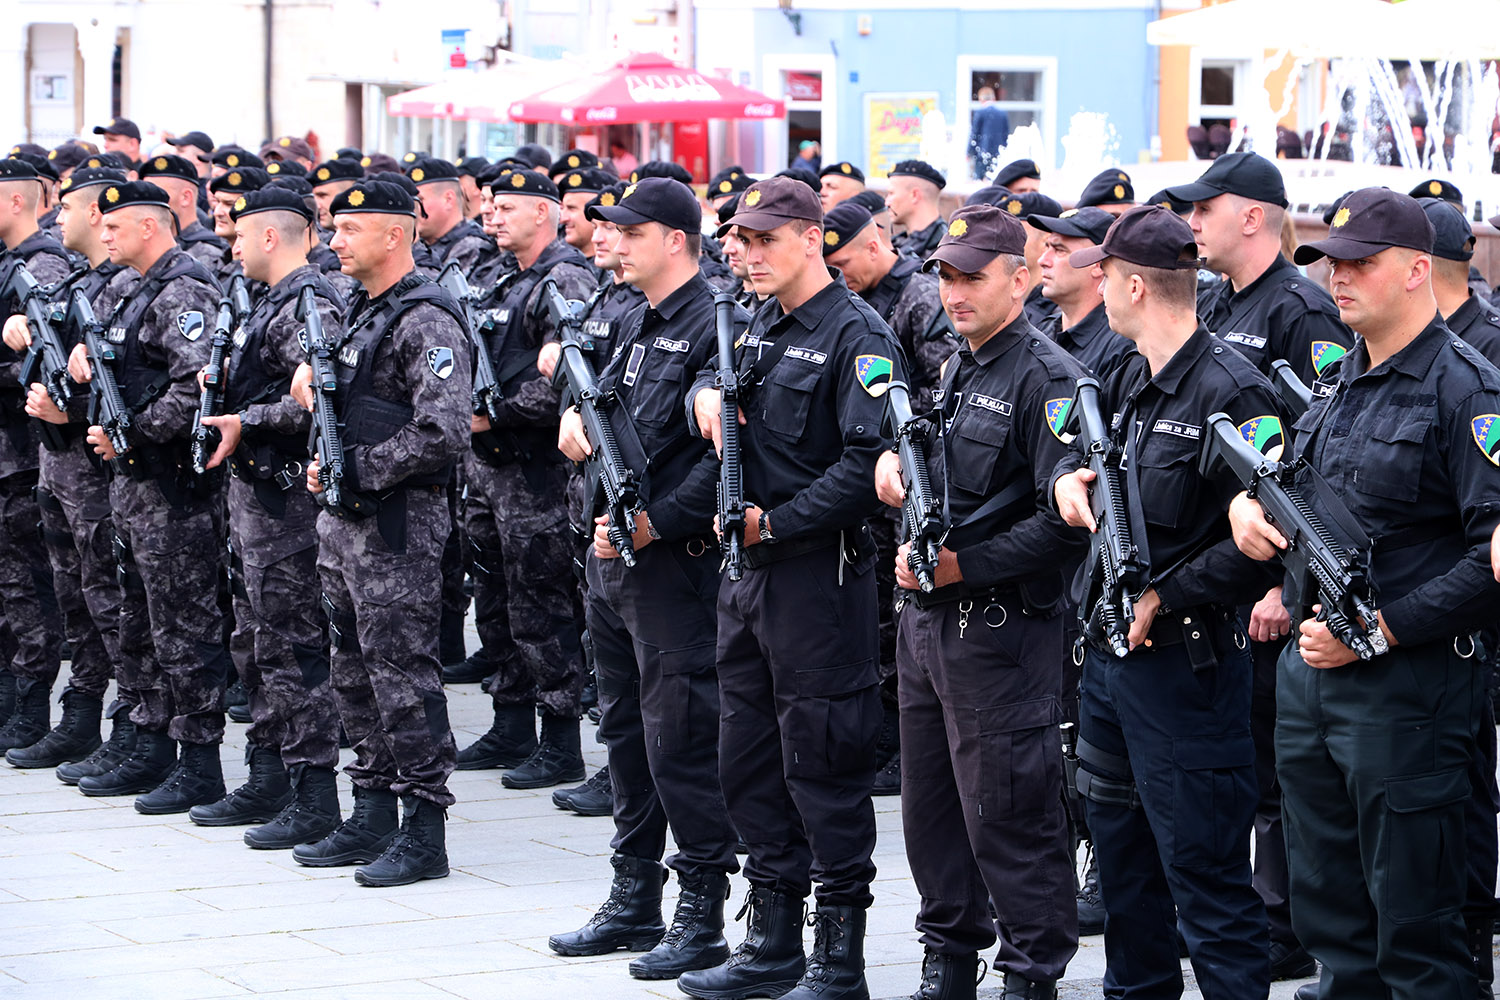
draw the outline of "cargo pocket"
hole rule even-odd
[[[1190,498],[1189,481],[1196,474],[1196,462],[1199,450],[1197,441],[1155,431],[1142,446],[1138,463],[1143,515],[1148,523],[1165,527],[1177,527]]]
[[[1385,780],[1385,822],[1378,855],[1386,877],[1383,905],[1396,921],[1419,921],[1460,909],[1464,894],[1464,803],[1472,792],[1466,771],[1462,768],[1425,775]]]
[[[692,750],[695,728],[700,731],[706,725],[717,726],[717,706],[703,697],[704,685],[701,680],[708,675],[710,684],[716,683],[712,678],[715,662],[715,642],[709,642],[668,650],[661,650],[655,655],[660,676],[657,697],[659,703],[646,716],[644,735],[647,743],[663,754],[677,754]]]
[[[809,696],[796,698],[785,722],[784,735],[788,751],[785,761],[788,776],[796,774],[821,777],[866,771],[873,774],[875,746],[882,714],[877,688],[872,684],[856,691],[837,696]]]
[[[760,391],[764,394],[763,426],[776,436],[796,441],[802,438],[811,408],[814,391],[822,374],[819,369],[778,373],[766,382]]]
[[[1043,812],[1056,797],[1061,784],[1061,745],[1057,727],[1061,720],[1061,709],[1057,698],[1045,697],[1002,706],[974,710],[981,768],[980,777],[979,814],[982,819],[992,822]]]
[[[1178,738],[1173,740],[1173,777],[1170,819],[1171,854],[1174,866],[1191,868],[1220,866],[1236,850],[1242,848],[1241,835],[1247,836],[1256,790],[1253,768],[1255,750],[1249,735],[1229,738],[1211,737]]]

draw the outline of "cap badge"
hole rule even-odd
[[[106,192],[106,200],[112,204],[118,202],[120,197],[120,193],[118,189],[114,187],[109,187]]]
[[[55,160],[57,156],[57,150],[56,149],[49,151],[47,159],[51,160]]]
[[[840,168],[843,173],[847,175],[852,173],[852,169],[850,164],[846,163],[842,164]]]
[[[1060,218],[1070,218],[1078,214],[1078,209],[1074,208],[1063,211],[1059,217]]]
[[[581,175],[575,173],[570,176],[568,183],[570,187],[576,187],[581,186],[583,179]]]
[[[414,152],[408,152],[403,157],[403,161],[409,163],[414,162],[418,155]]]
[[[1121,181],[1128,181],[1129,179],[1125,173],[1121,172],[1117,174],[1117,178]]]
[[[1125,194],[1125,190],[1123,185],[1116,184],[1113,189],[1113,193],[1116,198],[1123,198]]]
[[[348,199],[348,203],[353,207],[359,207],[365,202],[365,196],[362,190],[355,189],[350,192]]]
[[[728,180],[721,181],[718,187],[719,192],[724,193],[729,193],[732,188],[732,183]]]
[[[745,197],[745,204],[749,207],[754,207],[761,201],[762,191],[756,190],[748,193]]]
[[[284,148],[290,146],[291,142],[290,137],[284,137],[279,140],[279,145]]]
[[[1434,180],[1429,183],[1428,189],[1430,193],[1435,196],[1440,196],[1443,190],[1441,182]]]
[[[91,158],[87,164],[90,168],[97,168],[101,166],[101,161],[95,158]]]
[[[576,154],[568,157],[567,163],[570,168],[576,168],[580,166],[580,159]]]
[[[371,162],[371,157],[365,156],[361,158],[360,162],[362,166],[366,167],[370,166]]]
[[[519,173],[513,173],[511,177],[511,184],[513,188],[523,188],[526,182],[524,176]]]
[[[328,180],[330,177],[330,172],[328,168],[324,167],[319,169],[316,175],[319,180],[324,181]]]
[[[267,173],[273,175],[279,173],[281,169],[281,166],[279,162],[272,162],[266,167]]]
[[[72,184],[72,176],[63,180],[60,186],[60,190],[66,191]]]
[[[167,167],[167,160],[163,157],[158,157],[153,162],[154,169],[163,170]]]
[[[413,182],[421,182],[425,177],[425,171],[419,167],[411,171],[411,178]]]
[[[1011,199],[1006,204],[1006,208],[1009,214],[1018,216],[1022,213],[1024,206],[1019,200]]]
[[[1331,224],[1331,228],[1341,228],[1348,222],[1351,214],[1347,207],[1342,207],[1337,212]]]
[[[624,191],[621,196],[622,200],[629,197],[634,194],[637,188],[637,184],[631,183]]]
[[[961,237],[966,234],[968,228],[965,220],[959,219],[952,222],[948,228],[948,235],[955,237]]]
[[[243,211],[247,204],[247,200],[243,195],[236,200],[233,207],[235,211]]]
[[[599,201],[601,206],[606,207],[613,207],[616,203],[616,199],[613,192],[605,192],[600,195]]]
[[[835,231],[830,230],[824,234],[824,241],[827,246],[832,247],[836,246],[840,240],[839,234]]]
[[[238,166],[240,161],[238,155],[231,153],[226,157],[226,165],[230,167],[234,167]]]

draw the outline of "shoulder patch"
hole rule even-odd
[[[1258,416],[1240,424],[1238,428],[1243,438],[1258,451],[1273,460],[1279,460],[1285,444],[1285,434],[1280,418],[1271,414]]]
[[[1481,452],[1492,465],[1500,466],[1500,414],[1483,414],[1471,419],[1471,429],[1475,441]]]
[[[447,347],[438,347],[427,350],[427,359],[429,366],[434,375],[441,379],[448,379],[454,369],[454,358],[453,351]]]
[[[866,354],[857,356],[854,364],[856,376],[861,385],[871,396],[880,397],[885,393],[893,378],[893,364],[890,358],[878,355]]]
[[[1329,365],[1343,357],[1347,352],[1347,348],[1340,344],[1330,341],[1312,341],[1310,349],[1311,359],[1315,372],[1320,378]]]
[[[1074,399],[1069,397],[1048,400],[1045,404],[1045,414],[1047,425],[1056,438],[1064,443],[1070,443],[1075,436],[1064,432]]]
[[[178,329],[188,341],[195,342],[200,338],[205,328],[205,321],[204,314],[197,310],[187,310],[178,315],[176,321]]]

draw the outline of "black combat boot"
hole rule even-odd
[[[194,806],[189,811],[190,821],[201,826],[238,826],[270,822],[291,801],[291,790],[286,771],[278,752],[248,744],[246,753],[249,772],[246,782],[223,798],[210,804]]]
[[[586,773],[581,751],[580,722],[577,718],[560,716],[545,711],[542,716],[541,739],[533,753],[525,761],[502,776],[501,782],[504,787],[515,789],[547,788],[565,782],[582,780]]]
[[[148,815],[161,815],[188,812],[193,806],[203,806],[220,801],[225,795],[219,743],[203,744],[182,743],[178,767],[157,787],[136,799],[135,807],[138,812]]]
[[[918,989],[909,1000],[976,1000],[978,982],[982,977],[979,971],[979,959],[977,953],[972,952],[961,955],[946,954],[927,948],[924,952],[921,981]]]
[[[443,684],[465,684],[478,683],[495,670],[495,663],[482,647],[466,658],[461,657],[458,662],[450,664],[445,662],[442,673]]]
[[[116,703],[113,707],[110,738],[81,761],[65,763],[58,766],[55,773],[59,780],[65,784],[76,786],[82,777],[99,775],[114,769],[128,757],[133,750],[136,734],[135,724],[129,719],[130,707]]]
[[[294,848],[299,845],[316,843],[331,834],[341,824],[335,772],[331,769],[299,764],[289,769],[292,798],[276,817],[266,824],[246,830],[243,839],[250,848],[270,850]]]
[[[526,762],[537,749],[535,711],[532,705],[496,705],[493,725],[483,737],[457,754],[456,770],[471,770],[515,767]]]
[[[581,785],[555,791],[552,795],[552,802],[560,808],[568,809],[582,816],[608,816],[612,814],[613,796],[609,767],[605,765]]]
[[[389,790],[366,789],[354,786],[355,805],[351,816],[325,837],[315,843],[298,845],[292,848],[292,857],[300,864],[311,867],[329,867],[370,864],[382,855],[398,832],[397,796]]]
[[[32,768],[55,767],[64,763],[81,761],[101,746],[100,729],[102,698],[69,688],[63,690],[60,700],[63,706],[62,716],[57,726],[38,741],[29,746],[13,748],[6,752],[6,760],[17,768]]]
[[[1001,1000],[1057,1000],[1058,992],[1056,981],[1034,982],[1014,973],[1006,972],[1004,978],[1004,986]]]
[[[422,880],[448,877],[450,872],[445,847],[445,808],[413,795],[403,797],[405,815],[399,831],[376,860],[355,870],[355,881],[362,886],[389,887],[411,884]]]
[[[892,796],[899,795],[901,791],[901,754],[898,748],[876,774],[874,780],[871,794],[875,796]]]
[[[115,766],[106,772],[80,777],[76,784],[82,793],[92,797],[138,795],[150,791],[160,785],[177,767],[176,743],[164,732],[136,728],[130,752]]]
[[[820,905],[807,921],[814,927],[814,945],[803,975],[793,990],[784,996],[789,1000],[870,1000],[864,973],[864,942],[867,912],[863,907]]]
[[[17,685],[15,676],[7,670],[0,669],[0,721],[7,720],[14,711]]]
[[[745,1000],[752,997],[780,998],[795,987],[807,967],[801,936],[803,904],[801,900],[765,887],[753,887],[736,919],[749,915],[746,937],[731,953],[724,963],[709,969],[684,973],[678,980],[678,988],[688,995],[705,1000]]]
[[[724,905],[729,893],[729,876],[721,870],[701,873],[684,873],[679,875],[680,892],[672,922],[659,942],[649,953],[629,963],[628,972],[635,979],[650,980],[673,979],[688,971],[713,968],[727,960],[730,951],[724,936]]]
[[[1076,894],[1078,932],[1080,936],[1091,936],[1103,934],[1105,922],[1105,911],[1100,890],[1097,857],[1091,843],[1087,851],[1087,860],[1083,882]]]
[[[1478,982],[1478,1000],[1493,1000],[1494,964],[1491,926],[1492,920],[1486,916],[1478,918],[1466,918],[1466,934],[1469,951],[1473,958]]]
[[[49,710],[50,688],[38,681],[34,681],[23,691],[18,687],[12,711],[0,729],[0,751],[32,746],[48,734],[50,724],[50,714]]]
[[[548,944],[555,953],[568,956],[601,955],[622,949],[630,951],[646,951],[656,946],[666,931],[661,914],[662,888],[667,876],[666,868],[657,861],[617,854],[610,859],[614,872],[609,897],[583,927],[576,931],[550,936]]]

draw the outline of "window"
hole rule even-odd
[[[1012,130],[1024,125],[1040,124],[1043,110],[1042,91],[1042,71],[971,71],[970,101],[975,105],[979,102],[981,89],[988,88],[994,93],[995,106],[1007,112]]]
[[[1035,129],[1041,142],[1030,140],[1021,144],[1027,151],[1018,155],[1039,157],[1039,162],[1052,162],[1054,158],[1045,151],[1059,149],[1059,136],[1057,121],[1057,61],[1055,57],[994,55],[958,55],[957,63],[955,116],[951,126],[954,132],[966,136],[971,130],[973,112],[978,108],[980,89],[987,88],[994,91],[996,107],[1006,112],[1010,134],[1020,128]]]
[[[1245,116],[1237,104],[1237,97],[1243,96],[1245,75],[1248,65],[1245,60],[1203,59],[1199,68],[1197,109],[1190,121],[1207,129],[1217,124],[1232,128]]]

